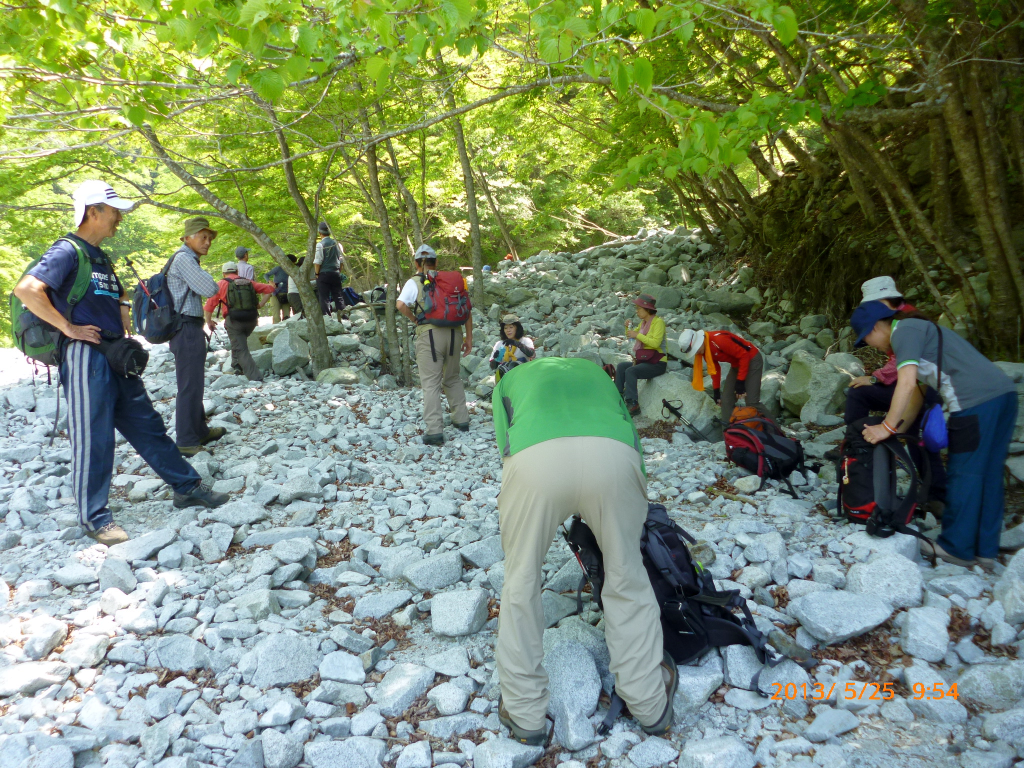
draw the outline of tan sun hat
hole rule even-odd
[[[513,314],[507,314],[502,317],[501,321],[503,325],[519,323],[520,319],[517,315]]]
[[[238,273],[238,266],[236,262],[225,262],[222,266],[222,274],[233,273]]]

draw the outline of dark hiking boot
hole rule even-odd
[[[626,400],[625,402],[628,408],[628,411],[631,416],[634,416],[640,414],[641,408],[638,402],[630,400]]]
[[[498,708],[499,721],[509,730],[512,739],[526,745],[533,746],[544,746],[548,738],[548,731],[546,727],[538,730],[530,730],[522,728],[516,724],[508,713],[504,706],[503,702],[499,697],[499,710]]]
[[[453,426],[460,431],[464,432],[468,432],[470,427],[469,423],[457,423],[453,422]]]
[[[642,731],[650,735],[662,735],[670,729],[673,723],[674,708],[673,703],[675,694],[678,687],[678,672],[675,660],[666,650],[660,667],[666,687],[667,701],[665,710],[657,721],[648,727],[641,724]]]
[[[173,507],[178,508],[185,508],[193,506],[202,506],[210,509],[218,507],[230,500],[229,494],[212,491],[210,487],[200,482],[192,491],[185,494],[175,492],[173,498]]]
[[[444,437],[443,433],[429,435],[429,434],[423,435],[422,440],[425,445],[444,445]]]
[[[178,446],[179,453],[183,456],[188,457],[193,457],[204,450],[203,446]]]
[[[203,446],[220,439],[226,435],[227,431],[225,427],[213,427],[210,428],[206,437],[201,442]]]

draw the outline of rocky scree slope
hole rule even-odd
[[[1008,766],[1024,753],[1024,662],[1016,660],[1024,621],[1024,554],[997,566],[995,573],[922,563],[911,537],[875,538],[826,514],[837,488],[825,472],[796,477],[802,497],[794,501],[724,462],[721,443],[694,442],[679,428],[643,441],[651,498],[666,502],[674,519],[698,538],[697,555],[723,588],[740,589],[760,628],[794,656],[814,655],[806,670],[791,660],[762,670],[748,647],[717,649],[681,669],[674,728],[665,738],[647,738],[626,718],[602,739],[596,733],[613,682],[600,612],[574,615],[578,565],[558,538],[544,565],[545,665],[551,677],[553,741],[549,752],[512,743],[496,719],[495,622],[504,572],[496,503],[502,473],[485,399],[472,403],[470,432],[449,431],[443,448],[425,447],[420,437],[420,396],[372,374],[372,334],[359,333],[372,317],[358,312],[339,336],[358,336],[361,346],[339,354],[339,367],[355,373],[352,382],[303,381],[300,367],[259,384],[223,372],[226,350],[210,355],[207,411],[229,435],[191,461],[204,478],[234,498],[221,510],[172,509],[169,491],[125,442],[115,448],[114,516],[134,538],[110,549],[91,542],[76,525],[69,484],[69,447],[63,435],[48,445],[56,402],[53,388],[25,385],[4,390],[0,443],[0,765],[20,767],[194,768],[198,766],[348,768],[459,766],[521,768],[538,760],[625,768],[826,765]],[[632,308],[616,290],[658,290],[674,333],[685,324],[744,323],[741,275],[731,284],[698,257],[703,245],[690,233],[662,233],[578,255],[539,255],[496,276],[487,286],[495,303],[479,316],[480,344],[463,368],[479,398],[489,392],[484,318],[514,306],[546,354],[576,354],[615,363],[629,349],[621,330]],[[782,316],[771,336],[784,384],[804,355],[829,367],[815,325],[800,333]],[[157,347],[146,382],[166,419],[171,416],[174,376],[167,350]],[[272,366],[283,334],[300,359],[301,320],[270,329]],[[794,420],[790,426],[813,446],[835,445],[836,431]],[[689,391],[689,413],[714,417],[708,397]],[[683,396],[686,377],[675,362],[665,381]],[[956,683],[957,698],[920,696]],[[1006,531],[1006,544],[1020,547],[1024,530]]]

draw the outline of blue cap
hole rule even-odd
[[[490,265],[484,265],[482,268],[482,272],[489,273],[492,271]]]
[[[857,337],[854,347],[861,347],[865,346],[864,338],[872,331],[876,323],[880,320],[892,317],[896,314],[897,310],[892,309],[881,301],[871,301],[860,304],[854,311],[849,322]]]

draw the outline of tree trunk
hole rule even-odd
[[[462,170],[467,199],[467,212],[470,224],[471,248],[474,282],[472,296],[473,302],[479,307],[483,307],[484,299],[482,247],[475,189],[472,168],[467,148],[462,124],[458,116],[450,118]],[[442,86],[446,106],[449,111],[456,110],[456,103],[451,88]],[[447,75],[447,69],[439,54],[436,59],[438,69],[442,76]]]
[[[852,158],[850,149],[840,131],[832,131],[829,135],[833,139],[838,151],[843,165],[847,172],[851,187],[867,222],[872,226],[877,225],[877,213],[870,192],[858,167],[856,161]]]
[[[943,120],[938,118],[929,121],[930,144],[930,170],[931,180],[930,184],[934,223],[941,237],[953,248],[957,247],[959,239],[953,225],[954,217],[950,189],[948,139]]]
[[[675,193],[682,209],[691,216],[703,233],[705,238],[714,244],[718,244],[718,237],[714,234],[704,218],[686,195],[681,185],[674,180],[666,177],[665,180],[667,184]]]
[[[790,135],[787,131],[784,130],[779,133],[778,138],[792,155],[799,165],[803,167],[811,174],[816,187],[819,183],[824,173],[824,169],[820,163],[814,159],[812,155],[803,148],[795,138]]]
[[[953,67],[949,64],[943,72],[946,98],[942,106],[946,125],[964,186],[967,190],[975,218],[976,230],[981,241],[984,255],[994,278],[990,281],[992,301],[988,315],[991,338],[995,340],[995,349],[986,351],[1015,350],[1018,335],[1016,319],[1019,315],[1019,303],[1007,263],[1002,252],[988,208],[984,175],[972,124],[964,106],[962,92]]]
[[[385,319],[388,359],[391,371],[403,384],[407,383],[407,378],[403,368],[403,364],[396,326],[396,305],[398,290],[397,284],[400,278],[398,267],[398,258],[390,226],[389,216],[380,188],[376,145],[367,141],[366,155],[369,187],[380,225],[385,254],[384,259],[384,267],[387,283],[385,306]],[[359,112],[364,138],[369,139],[371,133],[368,116],[364,107]]]
[[[384,143],[391,161],[391,172],[406,205],[410,224],[413,230],[414,245],[413,250],[423,243],[423,237],[417,204],[414,196],[408,188],[402,175],[392,140],[388,138]],[[375,103],[375,109],[383,131],[386,127],[382,107],[379,101]]]
[[[983,314],[974,289],[963,269],[953,256],[947,245],[937,233],[915,199],[907,184],[889,160],[875,148],[870,139],[858,131],[849,128],[845,128],[877,169],[874,179],[878,185],[889,182],[906,208],[910,211],[912,219],[920,231],[936,250],[949,270],[956,275],[976,333],[981,334],[986,325],[983,321]]]
[[[497,223],[504,241],[513,257],[518,261],[518,254],[513,239],[502,214],[497,206],[485,177],[483,170],[478,168],[476,175],[480,182],[480,186],[483,191],[489,207]],[[471,159],[475,159],[475,154]]]
[[[159,139],[150,126],[144,125],[140,130],[161,162],[176,176],[203,198],[217,213],[224,220],[249,233],[296,282],[304,307],[316,306],[316,310],[307,327],[316,328],[319,324],[320,334],[310,333],[310,342],[311,359],[314,375],[333,365],[333,355],[326,340],[326,333],[317,298],[309,283],[302,280],[301,272],[286,256],[282,248],[261,228],[247,216],[229,205],[169,156]],[[307,320],[311,319],[307,310]]]
[[[782,174],[767,160],[756,142],[752,142],[748,150],[748,155],[757,169],[769,182],[778,179]]]

